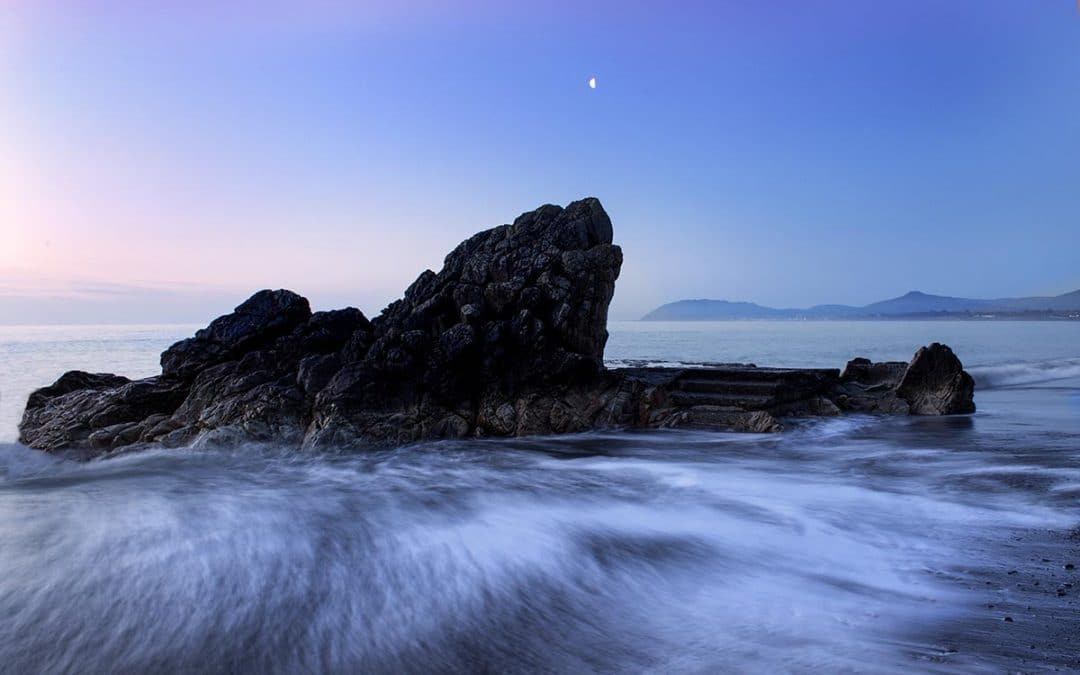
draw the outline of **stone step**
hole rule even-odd
[[[769,407],[777,403],[777,396],[769,394],[724,394],[680,391],[676,390],[670,393],[670,400],[673,405],[682,407],[695,406],[720,406],[735,407],[747,410],[754,410]]]
[[[835,369],[795,369],[744,367],[734,368],[686,368],[681,371],[680,379],[711,380],[766,381],[835,381],[839,376],[839,371]]]
[[[674,389],[681,391],[690,392],[728,394],[774,394],[780,387],[784,386],[785,382],[778,380],[757,380],[701,378],[679,378],[674,385]]]

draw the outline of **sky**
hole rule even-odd
[[[611,215],[625,259],[611,318],[634,319],[663,302],[704,297],[795,307],[830,302],[863,304],[917,290],[968,297],[1047,295],[1080,289],[1080,11],[1075,0],[714,0],[710,2],[437,2],[160,2],[8,0],[0,4],[0,323],[206,322],[262,287],[292,288],[322,310],[351,304],[374,316],[426,268],[435,268],[460,240],[544,204],[597,196]]]

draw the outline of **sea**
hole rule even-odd
[[[0,673],[986,673],[1080,671],[1080,322],[611,322],[608,365],[738,362],[770,366],[842,367],[852,357],[907,361],[919,346],[935,341],[950,344],[976,379],[976,415],[944,418],[855,416],[790,421],[784,433],[765,435],[691,431],[607,431],[558,437],[427,442],[381,452],[306,454],[273,445],[216,450],[159,450],[78,464],[18,445],[16,427],[26,396],[71,368],[144,377],[157,372],[159,352],[196,326],[0,327]]]

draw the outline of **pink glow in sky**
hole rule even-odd
[[[323,169],[327,148],[304,143],[308,120],[302,110],[263,110],[264,105],[291,105],[288,87],[275,88],[273,74],[259,73],[261,62],[304,55],[318,39],[334,35],[372,35],[408,21],[436,22],[446,14],[443,3],[413,3],[406,14],[399,3],[187,3],[166,8],[133,3],[24,3],[7,4],[0,12],[6,85],[0,89],[0,124],[18,133],[0,135],[0,294],[82,298],[96,294],[86,288],[181,289],[239,297],[262,286],[290,286],[310,294],[378,306],[393,298],[423,268],[439,264],[441,257],[474,223],[451,233],[452,220],[435,218],[438,189],[423,199],[379,190],[358,137],[341,139],[355,148]],[[289,72],[286,79],[303,81],[302,73]],[[481,220],[474,227],[498,224]]]
[[[1080,22],[1071,3],[989,0],[686,2],[221,2],[155,3],[28,0],[0,4],[0,322],[167,320],[172,306],[192,309],[175,320],[201,322],[263,287],[292,287],[321,308],[352,304],[372,315],[465,237],[543,204],[597,195],[611,214],[626,259],[613,306],[614,318],[633,318],[661,303],[691,296],[753,301],[776,306],[872,302],[911,290],[976,297],[1055,294],[1080,288],[1080,190]]]

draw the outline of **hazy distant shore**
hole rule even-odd
[[[708,317],[689,317],[676,319],[643,317],[640,321],[653,322],[665,322],[752,321],[776,321],[780,322],[799,321],[851,321],[870,322],[881,321],[885,322],[906,321],[1080,321],[1080,313],[1034,312],[1000,313],[985,314],[949,312],[930,312],[926,313],[890,315],[886,316],[841,316],[833,317],[815,316],[737,317],[712,318]]]
[[[729,320],[744,319],[817,320],[1007,320],[1042,321],[1080,320],[1080,290],[1056,296],[980,299],[934,295],[913,290],[901,296],[861,306],[838,304],[822,304],[806,308],[773,308],[749,302],[708,299],[685,299],[663,305],[646,314],[642,319],[650,321],[679,320]]]

